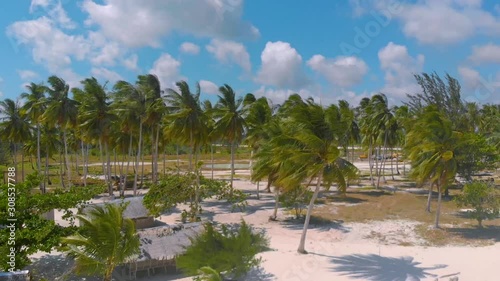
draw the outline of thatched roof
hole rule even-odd
[[[185,252],[185,247],[191,245],[190,237],[193,238],[200,234],[204,231],[204,227],[202,223],[193,223],[189,224],[185,224],[173,226],[164,226],[144,229],[139,231],[138,232],[141,244],[140,249],[140,254],[137,259],[137,261],[149,260],[153,259],[158,260],[167,260],[172,259]]]
[[[149,213],[143,204],[143,196],[137,196],[139,197],[134,197],[122,199],[111,200],[105,203],[92,204],[85,207],[82,213],[85,213],[94,206],[102,206],[105,204],[114,204],[118,205],[124,202],[129,202],[126,208],[123,213],[123,217],[126,218],[134,219],[150,217]]]

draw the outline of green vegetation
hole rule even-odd
[[[15,220],[15,244],[9,243],[10,232],[10,228],[0,228],[0,250],[1,254],[0,259],[0,270],[5,271],[8,267],[6,257],[12,246],[15,251],[15,263],[17,268],[22,269],[31,262],[28,256],[39,251],[49,252],[60,245],[60,238],[74,233],[77,229],[75,226],[63,227],[55,224],[54,221],[45,219],[43,215],[54,209],[64,210],[65,213],[63,217],[69,219],[73,218],[73,214],[70,209],[77,207],[83,207],[85,203],[97,194],[102,192],[102,187],[90,187],[85,189],[77,188],[72,188],[68,190],[57,189],[53,192],[41,194],[35,191],[40,182],[39,178],[35,174],[27,175],[25,182],[17,184],[15,188],[15,209],[14,216]],[[8,221],[11,213],[8,207],[8,198],[14,198],[8,193],[13,193],[7,185],[1,185],[0,194],[0,225],[5,226],[11,225],[14,222]]]
[[[123,219],[123,211],[127,205],[118,206],[107,203],[104,207],[100,206],[93,207],[87,214],[78,216],[81,226],[81,230],[74,235],[63,238],[62,242],[67,245],[66,253],[75,258],[76,265],[75,272],[80,275],[103,275],[103,281],[111,281],[112,274],[116,266],[125,262],[139,254],[140,241],[136,231],[134,222],[130,219]]]
[[[257,253],[266,250],[269,244],[268,240],[262,232],[255,232],[243,219],[239,226],[229,225],[221,225],[219,229],[208,222],[205,226],[205,232],[196,238],[192,238],[192,245],[186,249],[186,253],[177,259],[177,266],[188,274],[193,275],[199,274],[199,270],[208,266],[219,274],[238,278],[243,276],[252,268],[260,264],[261,258],[255,257]]]
[[[470,207],[473,209],[467,214],[478,221],[478,225],[481,229],[483,227],[482,222],[486,219],[494,219],[498,217],[500,213],[500,192],[492,185],[484,182],[475,181],[466,184],[463,189],[463,193],[459,195],[455,198],[459,207]]]

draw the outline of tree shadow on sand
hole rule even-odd
[[[354,254],[356,255],[348,255],[340,257],[332,257],[331,262],[336,266],[331,270],[338,272],[342,272],[342,275],[347,275],[361,280],[382,281],[405,281],[410,280],[415,281],[419,281],[423,278],[438,276],[426,271],[447,267],[447,265],[436,265],[432,267],[417,267],[420,263],[414,261],[413,257],[402,257],[398,258],[378,256],[374,254],[366,255]]]
[[[309,228],[307,229],[315,229],[321,231],[329,231],[332,229],[338,230],[344,233],[348,233],[351,229],[344,227],[344,220],[332,220],[326,219],[312,215],[310,219]],[[280,222],[283,226],[289,229],[296,230],[302,230],[304,225],[304,217],[299,219],[287,219]]]
[[[457,235],[463,238],[468,239],[472,239],[491,240],[494,242],[500,242],[500,226],[485,226],[482,228],[448,228],[446,231],[454,235]]]

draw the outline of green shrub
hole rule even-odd
[[[485,182],[474,181],[465,185],[462,193],[455,198],[456,202],[459,207],[470,207],[473,209],[470,213],[471,217],[478,221],[478,226],[482,228],[482,221],[486,219],[495,219],[500,213],[500,193],[494,187],[494,186]]]
[[[295,214],[295,218],[298,219],[303,215],[305,208],[311,199],[313,194],[313,193],[308,187],[301,185],[296,186],[296,187],[284,190],[279,197],[279,201],[282,205],[284,207],[291,211]]]
[[[188,274],[195,275],[199,274],[200,269],[207,266],[213,269],[219,274],[223,273],[227,276],[233,276],[237,278],[244,276],[251,268],[258,266],[261,262],[261,258],[255,258],[256,254],[267,249],[269,244],[268,240],[263,232],[254,232],[251,227],[242,220],[240,226],[232,225],[221,225],[218,229],[208,222],[205,226],[205,232],[199,236],[192,239],[192,245],[186,248],[186,253],[177,259],[177,266]]]

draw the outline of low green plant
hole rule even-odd
[[[298,219],[303,216],[305,212],[304,213],[305,208],[311,199],[313,193],[308,187],[301,185],[297,185],[296,187],[287,189],[282,192],[279,197],[279,201],[282,205],[284,207],[290,211],[294,214],[296,219]]]
[[[491,184],[484,182],[474,181],[465,185],[462,193],[455,198],[456,202],[459,207],[471,207],[472,211],[469,212],[470,216],[478,221],[478,227],[482,227],[482,221],[486,219],[493,219],[498,217],[500,213],[500,192]]]
[[[195,238],[191,238],[192,244],[186,250],[185,254],[177,258],[177,266],[188,274],[195,275],[199,274],[200,269],[208,266],[220,274],[237,278],[244,276],[250,269],[260,264],[262,260],[256,257],[258,253],[267,249],[269,245],[268,239],[263,232],[255,232],[243,219],[239,225],[228,225],[222,224],[219,228],[209,223],[205,224],[205,232]]]

